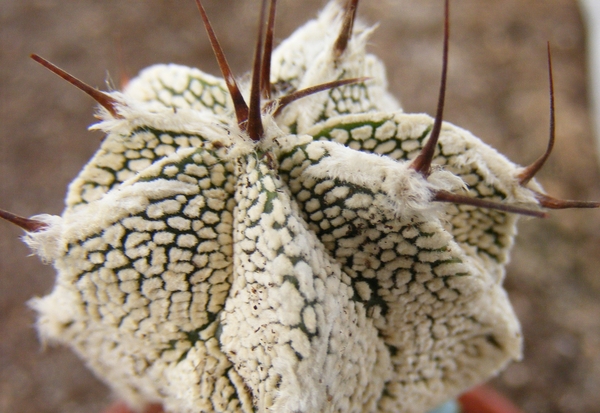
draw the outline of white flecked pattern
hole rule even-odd
[[[52,294],[31,302],[39,314],[38,327],[42,338],[71,345],[100,377],[132,405],[159,401],[171,412],[424,412],[495,374],[521,354],[520,328],[501,284],[515,233],[516,217],[505,212],[431,202],[436,189],[509,203],[538,205],[532,191],[519,185],[517,175],[522,169],[461,128],[444,123],[431,174],[427,179],[408,168],[408,161],[419,153],[434,121],[428,116],[405,114],[387,91],[382,63],[364,50],[370,29],[359,23],[347,50],[337,62],[331,52],[340,26],[339,7],[333,1],[318,18],[299,29],[274,52],[271,81],[277,98],[298,89],[342,78],[369,76],[373,80],[324,92],[293,102],[278,115],[264,114],[265,137],[256,144],[239,128],[223,81],[191,68],[167,64],[146,69],[124,92],[114,92],[119,119],[102,110],[98,126],[108,134],[97,153],[70,186],[64,216],[40,218],[49,225],[45,230],[28,234],[26,241],[43,258],[53,263],[59,275]]]

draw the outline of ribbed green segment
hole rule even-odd
[[[112,351],[123,365],[140,366],[197,364],[199,359],[211,365],[208,369],[191,370],[187,380],[199,397],[198,403],[215,412],[247,412],[251,405],[247,388],[230,380],[232,365],[220,350],[215,336],[222,311],[232,283],[232,272],[234,189],[232,166],[218,160],[215,152],[199,149],[184,156],[156,163],[139,175],[135,183],[127,184],[133,189],[151,184],[156,188],[148,193],[148,202],[143,211],[124,217],[116,217],[115,222],[98,232],[68,246],[68,256],[79,261],[79,273],[73,277],[89,320],[80,335],[120,337]],[[174,194],[167,188],[184,183],[188,189]],[[134,385],[141,372],[136,370],[125,381]],[[88,344],[95,347],[109,345],[101,340]],[[75,324],[69,328],[81,330],[83,326]],[[95,367],[101,370],[103,361],[99,360]],[[111,204],[101,206],[110,210]]]
[[[386,156],[399,161],[411,160],[418,154],[429,135],[431,124],[427,118],[421,115],[403,115],[387,116],[379,115],[380,120],[373,121],[373,116],[365,115],[351,116],[330,121],[310,131],[317,139],[337,142],[356,150]],[[446,205],[442,207],[448,215],[449,229],[457,243],[464,245],[466,250],[473,251],[499,264],[504,264],[513,241],[515,216],[503,212],[460,205]],[[474,159],[481,158],[470,141],[459,142],[447,140],[442,134],[433,162],[434,167],[440,166],[463,179],[469,189],[469,196],[501,202],[507,198],[507,187],[503,183],[486,164],[475,162],[464,162],[470,155]],[[468,155],[456,151],[457,146],[474,154]]]

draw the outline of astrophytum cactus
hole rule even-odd
[[[200,2],[196,1],[225,79],[178,65],[156,65],[145,70],[121,92],[100,93],[35,54],[33,58],[98,100],[100,122],[92,127],[107,134],[99,150],[69,187],[63,216],[40,215],[27,219],[3,211],[1,216],[25,228],[27,244],[59,273],[51,295],[31,301],[39,314],[38,327],[42,339],[70,345],[119,396],[134,406],[161,402],[169,412],[425,412],[492,376],[521,355],[520,326],[501,285],[518,215],[544,216],[546,208],[595,207],[599,204],[552,199],[532,179],[551,152],[554,137],[552,121],[548,151],[530,167],[517,166],[468,132],[442,121],[448,51],[448,10],[446,5],[443,72],[437,116],[404,113],[387,91],[383,63],[364,51],[371,29],[355,19],[358,0],[332,3],[273,50],[275,0],[262,2],[254,64],[249,84],[237,84]]]

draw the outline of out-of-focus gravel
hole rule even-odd
[[[88,97],[53,76],[28,58],[29,53],[38,53],[91,84],[103,87],[108,72],[117,86],[122,72],[132,75],[152,63],[171,62],[195,66],[214,74],[219,74],[193,1],[149,0],[1,0],[0,5],[0,207],[27,216],[39,213],[60,214],[66,187],[98,146],[101,135],[85,130],[93,121],[93,104]],[[600,199],[600,184],[586,96],[585,38],[576,0],[519,1],[452,1],[449,81],[445,119],[469,130],[520,164],[528,164],[543,152],[548,134],[548,95],[546,59],[546,40],[552,45],[555,72],[558,141],[553,157],[538,177],[550,194],[567,198]],[[505,285],[522,323],[525,339],[524,361],[510,367],[493,382],[527,412],[597,412],[600,408],[600,211],[557,211],[547,220],[523,220]],[[33,328],[34,314],[25,304],[30,297],[48,294],[54,281],[52,268],[42,265],[18,240],[20,230],[0,222],[0,412],[43,413],[97,413],[111,401],[111,395],[67,348],[40,345]],[[371,51],[386,61],[391,88],[408,112],[435,112],[441,62],[442,0],[363,0],[358,12],[368,21],[381,23],[371,41]],[[231,64],[240,75],[250,67],[258,0],[205,0],[206,6]],[[325,0],[280,0],[276,35],[280,40],[315,13]]]

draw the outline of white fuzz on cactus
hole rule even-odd
[[[344,6],[332,1],[317,18],[300,28],[271,53],[259,36],[253,81],[238,88],[223,58],[218,58],[226,81],[184,66],[159,65],[146,69],[121,92],[90,92],[103,106],[96,128],[107,134],[98,151],[69,187],[63,217],[37,217],[27,220],[3,212],[3,216],[27,229],[26,241],[41,258],[52,263],[59,274],[52,294],[31,302],[39,314],[38,327],[42,339],[70,345],[111,388],[134,407],[157,402],[173,413],[210,412],[425,412],[494,375],[521,355],[521,329],[501,284],[514,236],[517,214],[542,215],[545,208],[598,206],[592,203],[552,200],[531,178],[544,161],[524,170],[464,130],[441,121],[444,85],[437,117],[404,113],[389,94],[382,62],[364,51],[371,29],[354,19],[357,1],[350,1]],[[286,101],[286,96],[330,82],[326,90]],[[265,0],[261,23],[267,21]]]

